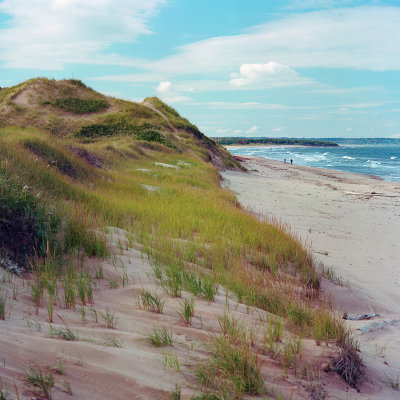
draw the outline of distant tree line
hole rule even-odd
[[[339,145],[334,142],[318,140],[314,139],[302,139],[280,138],[255,138],[233,137],[225,137],[223,138],[214,138],[214,140],[222,145],[248,145],[255,144],[278,145],[291,145],[312,146],[335,147]]]

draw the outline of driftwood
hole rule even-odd
[[[367,320],[371,318],[379,315],[375,313],[367,314],[361,314],[353,316],[349,315],[346,312],[343,316],[343,319],[348,320],[356,320],[354,321],[361,320]]]
[[[365,193],[350,191],[343,191],[344,194],[357,195],[370,196],[368,197],[373,196],[386,197],[395,198],[400,197],[400,195],[392,195],[381,193],[373,192]]]
[[[0,259],[0,266],[7,270],[8,271],[20,277],[21,277],[23,272],[23,268],[22,268],[10,260],[8,259]]]
[[[388,325],[390,325],[396,322],[399,322],[399,320],[389,319],[391,320],[376,321],[366,325],[358,329],[362,332],[360,333],[366,333],[381,329],[385,326]]]

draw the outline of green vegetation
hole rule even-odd
[[[166,293],[172,296],[188,298],[187,293],[213,300],[219,286],[249,308],[256,307],[273,315],[265,334],[265,348],[280,352],[276,358],[288,368],[296,368],[296,356],[301,353],[296,337],[313,338],[318,341],[332,342],[348,352],[343,355],[355,358],[349,332],[341,320],[332,313],[331,306],[320,291],[319,278],[311,253],[283,226],[274,221],[265,222],[240,207],[234,194],[220,186],[220,176],[215,166],[238,168],[236,164],[223,148],[205,137],[192,125],[160,100],[153,98],[146,100],[168,117],[168,121],[147,106],[111,99],[110,104],[117,110],[115,114],[85,117],[74,115],[65,120],[65,134],[57,136],[50,134],[42,118],[28,121],[9,113],[13,126],[0,127],[0,255],[32,267],[33,277],[29,286],[32,301],[37,311],[46,302],[50,321],[57,300],[66,309],[93,303],[93,278],[102,279],[103,270],[87,271],[86,257],[107,257],[104,227],[118,227],[128,232],[135,246],[153,262],[155,273]],[[212,360],[199,371],[199,379],[203,384],[238,396],[263,392],[258,361],[248,342],[242,339],[247,335],[231,317],[220,318],[222,334],[212,345]],[[59,96],[62,90],[90,90],[70,81],[57,82],[37,80],[0,93],[0,108],[18,92],[36,84],[52,90]],[[144,289],[138,295],[139,307],[162,314],[166,300],[161,294]],[[194,309],[192,300],[185,300],[180,311],[186,323],[190,324]],[[118,320],[114,312],[107,309],[100,315],[107,328],[115,328]],[[103,168],[95,168],[88,160],[87,153],[101,160]],[[293,333],[293,340],[284,341],[283,330]],[[38,113],[50,112],[52,108],[40,105]],[[150,192],[143,187],[159,187],[159,191]],[[177,366],[172,356],[168,356],[168,364]],[[33,120],[37,129],[26,128]],[[97,311],[90,309],[97,323]],[[78,147],[82,150],[81,155],[73,151]],[[182,149],[181,154],[170,147]]]
[[[165,305],[165,301],[161,295],[156,293],[152,293],[151,291],[147,290],[142,290],[138,298],[138,303],[139,307],[154,312],[161,314],[163,311]]]
[[[57,337],[67,341],[78,341],[79,337],[78,333],[73,331],[72,329],[68,327],[64,328],[54,328],[50,325],[50,335],[53,337]]]
[[[174,341],[172,332],[167,329],[168,328],[162,327],[164,328],[160,328],[153,327],[152,332],[145,335],[146,339],[152,344],[157,347],[166,346],[172,346]]]
[[[303,139],[281,138],[268,138],[264,137],[254,138],[243,137],[239,138],[235,137],[225,137],[223,138],[214,138],[218,143],[222,145],[253,145],[257,144],[274,145],[289,145],[312,146],[335,147],[339,144],[332,142],[310,139]]]
[[[24,143],[27,149],[28,149],[33,153],[42,158],[52,166],[53,165],[62,173],[73,178],[77,178],[78,174],[77,168],[73,166],[74,162],[74,157],[70,157],[66,156],[64,152],[52,147],[52,146],[42,140],[35,138],[30,138],[32,139],[27,139]],[[85,169],[81,167],[80,169],[83,174],[85,174]]]
[[[104,313],[101,313],[101,316],[104,321],[106,328],[113,329],[115,329],[119,319],[118,316],[115,315],[115,312],[112,312],[107,306]]]
[[[100,343],[108,347],[123,348],[123,342],[118,338],[116,336],[106,335]]]
[[[399,391],[400,389],[400,371],[399,371],[396,376],[391,376],[387,374],[384,373],[385,379],[386,384],[391,388],[394,390]]]
[[[0,290],[0,320],[5,320],[6,316],[6,308],[7,300],[5,294],[3,294]]]
[[[213,346],[213,358],[199,367],[196,372],[196,376],[203,386],[226,393],[233,391],[229,397],[240,398],[244,394],[262,394],[264,391],[264,386],[260,371],[260,364],[256,355],[248,344],[232,345],[229,340],[223,336],[214,339]]]
[[[27,384],[34,392],[34,393],[44,397],[44,398],[51,399],[51,393],[54,386],[54,379],[53,375],[51,371],[45,369],[38,364],[34,363],[28,367],[27,372],[26,370],[25,380]]]
[[[3,387],[3,384],[1,378],[0,381],[0,400],[8,400],[10,399],[9,395],[9,391],[8,391],[7,387]],[[0,89],[1,91],[1,87]]]
[[[176,354],[177,353],[175,353],[171,351],[166,351],[163,356],[163,360],[164,366],[175,370],[176,372],[180,372],[180,367],[178,358]]]
[[[49,104],[64,111],[76,114],[86,114],[98,112],[106,110],[110,105],[106,100],[102,99],[90,99],[72,98],[66,97],[68,98],[58,98],[52,102],[45,102],[45,104]]]
[[[170,399],[173,400],[181,400],[181,388],[177,383],[174,388],[170,391]]]
[[[46,215],[45,208],[38,204],[30,192],[30,187],[19,182],[11,176],[10,172],[0,165],[0,254],[14,261],[23,265],[27,265],[28,258],[36,254],[40,256],[45,254],[47,242],[53,242],[53,232],[59,224],[59,220],[51,215]]]
[[[81,80],[75,79],[71,79],[67,81],[74,85],[78,87],[84,88],[88,88],[87,87]]]
[[[146,124],[141,126],[137,126],[122,122],[121,123],[103,124],[93,124],[82,127],[76,134],[77,137],[84,138],[113,137],[111,136],[131,136],[138,140],[142,140],[150,142],[156,142],[178,150],[173,144],[169,143],[161,133],[156,128]]]
[[[187,325],[191,325],[192,321],[192,317],[194,316],[194,298],[192,297],[188,299],[184,299],[180,304],[178,313],[180,317]]]
[[[218,289],[218,285],[213,278],[213,277],[203,272],[187,271],[183,265],[175,265],[169,266],[163,269],[159,264],[155,264],[154,269],[156,277],[161,281],[161,285],[168,294],[174,297],[181,297],[182,290],[186,290],[196,296],[201,296],[205,298],[209,301],[214,301],[214,297]],[[187,254],[192,263],[196,261],[194,252],[195,250],[193,247],[187,251],[194,254]]]

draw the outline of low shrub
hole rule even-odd
[[[76,114],[86,114],[98,112],[106,110],[110,105],[107,100],[101,99],[87,99],[73,98],[68,97],[64,98],[59,98],[49,103],[51,105],[64,111]]]
[[[83,126],[75,135],[80,138],[87,138],[92,139],[102,137],[125,136],[130,136],[138,140],[142,140],[148,142],[154,142],[162,144],[174,149],[174,150],[179,151],[176,146],[167,141],[165,137],[159,132],[158,128],[146,123],[141,125],[134,125],[121,118],[121,121],[106,123],[100,123]]]
[[[0,169],[0,251],[5,257],[10,259],[21,265],[26,266],[30,257],[45,255],[46,251],[47,242],[52,242],[53,234],[59,223],[58,219],[51,215],[47,215],[44,209],[37,204],[34,197],[29,193],[29,187],[20,185],[8,174],[4,170]]]
[[[86,86],[81,80],[75,79],[71,79],[67,81],[74,85],[78,87],[85,88],[87,88],[87,84]]]

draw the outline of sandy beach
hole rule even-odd
[[[337,285],[324,278],[323,287],[326,292],[334,295],[335,307],[339,312],[351,315],[368,314],[378,314],[368,320],[348,321],[360,340],[361,353],[366,366],[367,378],[360,388],[360,393],[350,398],[380,399],[398,398],[399,393],[388,387],[386,376],[397,378],[400,367],[400,259],[398,252],[400,235],[400,183],[382,181],[373,177],[315,168],[305,167],[250,156],[242,163],[250,172],[244,173],[227,171],[223,173],[224,183],[236,193],[241,204],[256,213],[262,218],[274,218],[288,224],[293,234],[298,235],[312,250],[316,260],[333,270],[343,284]],[[362,333],[362,329],[370,328],[371,332]]]

